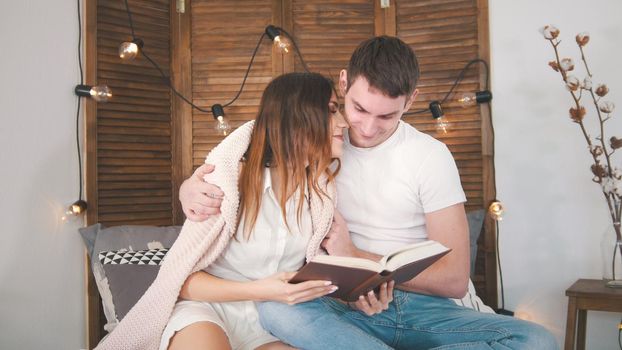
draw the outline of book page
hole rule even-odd
[[[345,257],[325,255],[318,255],[312,259],[312,261],[325,264],[329,264],[333,265],[364,269],[377,272],[381,272],[384,266],[374,261],[362,258],[350,257]]]
[[[428,241],[412,244],[395,251],[385,256],[379,263],[384,265],[386,270],[393,271],[402,266],[412,262],[424,259],[428,257],[442,253],[450,249],[435,241],[430,240]]]

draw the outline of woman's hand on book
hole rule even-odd
[[[366,295],[361,295],[357,301],[348,303],[350,307],[357,309],[369,316],[378,314],[388,309],[389,305],[393,300],[394,281],[389,281],[391,282],[381,284],[378,297],[373,290]]]
[[[269,277],[251,282],[256,291],[258,301],[276,301],[292,305],[312,300],[331,293],[337,290],[337,286],[332,285],[331,281],[318,281],[318,280],[302,282],[297,284],[287,283],[297,272],[279,272]]]

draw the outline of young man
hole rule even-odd
[[[463,204],[466,200],[454,160],[445,145],[401,121],[401,116],[409,109],[417,95],[416,84],[419,75],[418,64],[414,53],[408,45],[396,38],[384,36],[370,39],[360,44],[353,54],[347,68],[340,73],[339,87],[345,98],[345,114],[351,126],[343,151],[341,172],[337,179],[339,202],[333,226],[323,244],[328,254],[365,257],[378,260],[385,253],[402,245],[430,239],[438,241],[452,249],[450,253],[412,280],[397,286],[383,286],[378,296],[372,293],[349,305],[328,297],[292,306],[278,303],[263,303],[258,306],[263,326],[279,338],[292,345],[306,349],[321,349],[334,348],[334,338],[346,339],[351,348],[371,348],[368,340],[353,330],[353,325],[396,349],[462,348],[479,349],[505,348],[516,349],[557,349],[557,343],[553,336],[541,326],[505,316],[481,313],[458,305],[448,298],[462,298],[467,290],[469,271],[468,228]],[[202,168],[181,187],[180,197],[184,211],[191,220],[200,220],[217,211],[218,199],[220,192],[216,187],[200,183],[201,173],[210,170]]]

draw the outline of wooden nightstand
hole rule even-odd
[[[590,310],[597,311],[622,312],[622,289],[617,289],[605,287],[603,280],[579,279],[570,287],[566,291],[566,295],[569,299],[564,350],[570,350],[574,349],[576,336],[577,350],[585,350],[587,311]]]

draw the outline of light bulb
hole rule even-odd
[[[112,90],[105,85],[94,86],[84,85],[77,85],[74,90],[77,95],[83,97],[89,97],[93,98],[96,102],[107,102],[112,96]]]
[[[95,101],[100,102],[107,102],[112,96],[112,92],[111,90],[108,86],[104,85],[98,85],[100,86],[95,86],[91,88],[89,92],[91,96]]]
[[[272,44],[283,53],[287,54],[291,45],[290,41],[284,36],[280,35],[274,38],[274,44]]]
[[[230,130],[230,126],[226,119],[222,116],[218,116],[220,117],[217,117],[217,122],[215,128],[218,133],[224,136],[228,135],[228,134]]]
[[[444,115],[441,105],[439,101],[433,101],[429,104],[429,108],[435,121],[435,128],[438,133],[447,134],[451,128],[451,124]]]
[[[124,42],[119,45],[118,53],[121,59],[128,61],[135,59],[139,52],[142,48],[144,44],[141,39],[136,38],[129,42]]]
[[[461,107],[465,107],[474,106],[477,104],[490,102],[492,98],[492,93],[487,90],[482,91],[472,92],[466,92],[461,95],[458,101]]]
[[[290,40],[282,33],[280,29],[272,25],[266,27],[265,31],[268,36],[273,42],[274,47],[275,47],[283,53],[287,54],[292,44]]]
[[[215,130],[220,134],[224,136],[228,135],[230,130],[230,126],[224,116],[224,110],[222,105],[218,104],[214,104],[211,108],[214,118],[216,121]]]
[[[80,199],[71,204],[66,210],[61,218],[62,222],[66,222],[71,221],[86,211],[87,207],[87,203],[83,200]]]
[[[451,124],[447,119],[446,117],[441,117],[434,119],[436,120],[435,129],[438,133],[447,134],[450,132],[451,128]]]
[[[503,219],[503,215],[505,210],[503,204],[499,201],[493,201],[490,205],[488,209],[489,215],[496,221],[500,221]]]

